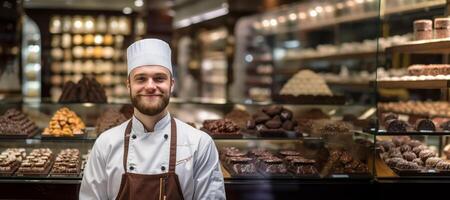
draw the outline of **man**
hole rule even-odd
[[[146,39],[135,42],[127,48],[128,79],[127,83],[134,108],[134,117],[120,125],[106,131],[99,136],[94,145],[85,169],[80,191],[79,199],[159,199],[163,200],[182,199],[225,199],[224,185],[219,163],[217,150],[213,141],[208,135],[172,117],[167,111],[167,107],[174,84],[171,61],[171,51],[168,44],[158,39]]]

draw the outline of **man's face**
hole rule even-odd
[[[133,69],[128,78],[128,85],[130,93],[131,100],[134,107],[140,112],[147,115],[153,116],[158,114],[162,112],[168,105],[171,93],[171,87],[173,87],[174,82],[172,78],[168,69],[164,67],[160,66],[144,66]]]

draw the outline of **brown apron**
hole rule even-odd
[[[170,150],[169,169],[168,173],[156,174],[148,175],[131,173],[127,172],[127,162],[129,143],[132,123],[131,119],[126,128],[124,143],[124,148],[123,165],[125,173],[122,176],[119,192],[116,199],[121,200],[184,200],[178,177],[175,172],[176,160],[177,133],[176,128],[175,120],[171,117],[171,129]]]

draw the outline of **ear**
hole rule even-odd
[[[173,79],[171,79],[171,93],[173,93],[175,85],[175,80]]]
[[[130,88],[130,77],[129,75],[126,81],[126,85],[129,90]]]

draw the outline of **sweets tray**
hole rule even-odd
[[[205,132],[213,138],[216,139],[239,139],[243,138],[241,131],[239,131],[236,133],[231,134],[227,133],[223,133],[219,134],[215,133],[212,133],[208,130],[202,127],[200,130]]]
[[[336,95],[332,96],[324,95],[303,95],[299,96],[287,95],[273,95],[273,100],[278,103],[287,104],[301,104],[322,105],[341,105],[345,104],[346,98],[345,100],[345,96]]]
[[[405,132],[393,132],[385,130],[380,130],[382,129],[378,130],[377,135],[437,135],[435,136],[442,135],[450,135],[450,131],[444,130],[439,129],[435,131],[431,131],[421,130],[423,131],[408,130]]]

